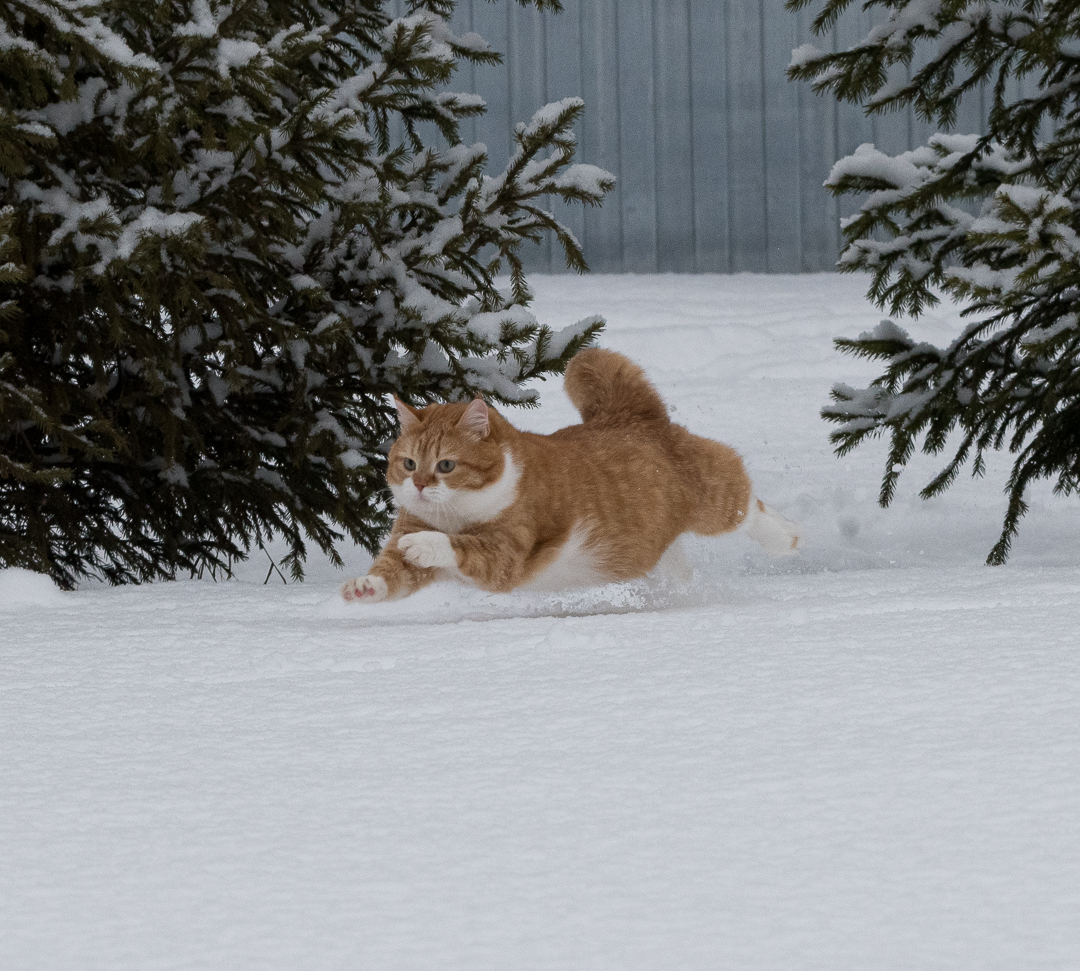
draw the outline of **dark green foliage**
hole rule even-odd
[[[1068,495],[1080,487],[1080,24],[1076,3],[978,3],[967,0],[868,0],[864,9],[879,13],[879,24],[862,44],[829,54],[804,47],[796,52],[790,76],[813,82],[815,88],[879,113],[911,104],[921,118],[949,127],[964,94],[984,82],[992,98],[984,129],[977,135],[934,135],[924,147],[891,159],[867,146],[837,164],[827,184],[834,193],[869,193],[858,213],[847,222],[840,270],[872,273],[871,297],[890,312],[915,314],[937,302],[936,289],[966,304],[964,314],[975,320],[947,349],[916,343],[890,320],[856,340],[837,340],[844,352],[888,362],[886,371],[865,390],[838,386],[822,416],[842,426],[830,436],[842,455],[866,439],[888,432],[891,442],[880,498],[888,506],[899,474],[919,444],[928,455],[952,451],[948,463],[921,493],[926,498],[946,490],[969,459],[975,476],[983,473],[986,452],[1006,448],[1016,456],[1008,484],[1009,506],[1000,538],[987,562],[1004,563],[1024,512],[1027,487],[1037,479],[1053,479],[1056,492]],[[828,0],[814,27],[825,30],[851,0]],[[788,0],[789,10],[805,6],[810,0]],[[1033,93],[1021,98],[1019,80]]]
[[[556,335],[533,319],[519,255],[520,245],[553,231],[564,245],[569,267],[585,269],[581,249],[543,204],[543,196],[595,204],[614,182],[606,172],[572,164],[572,127],[583,107],[575,98],[547,108],[517,131],[518,150],[505,173],[485,177],[483,150],[458,144],[458,122],[484,109],[474,96],[442,93],[460,60],[495,63],[500,55],[448,31],[451,0],[413,0],[408,16],[392,24],[381,0],[344,0],[327,8],[304,0],[20,3],[0,2],[0,278],[0,563],[50,571],[61,584],[95,572],[114,582],[174,576],[177,570],[221,569],[275,532],[291,544],[288,564],[298,577],[309,539],[336,560],[335,542],[345,535],[374,550],[389,521],[383,486],[385,444],[396,428],[388,393],[419,403],[482,394],[493,402],[530,404],[523,382],[557,372],[603,325],[594,317]],[[494,275],[510,270],[511,293],[496,290]]]

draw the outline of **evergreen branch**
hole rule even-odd
[[[66,586],[91,572],[117,583],[225,570],[274,534],[289,545],[284,565],[297,577],[312,541],[333,560],[344,535],[374,551],[390,519],[384,484],[385,442],[396,426],[384,395],[448,401],[481,392],[503,403],[535,404],[528,381],[558,372],[603,326],[598,317],[555,334],[531,316],[519,247],[553,233],[574,269],[585,269],[580,245],[544,204],[547,196],[593,206],[614,184],[607,172],[573,163],[577,99],[550,106],[517,132],[518,150],[506,172],[490,178],[483,149],[456,144],[461,123],[484,110],[480,98],[442,90],[461,62],[495,64],[501,56],[473,35],[457,38],[448,26],[452,0],[417,1],[395,21],[380,3],[350,0],[330,11],[304,0],[263,3],[88,4],[52,5],[58,16],[99,17],[98,33],[36,19],[22,43],[0,52],[0,188],[22,202],[0,213],[0,562],[48,569]],[[452,146],[438,149],[425,144],[424,123],[433,123]],[[14,37],[25,23],[10,11],[0,9],[0,21]],[[511,267],[511,294],[494,285],[501,266]],[[406,135],[402,145],[391,145],[394,118]]]

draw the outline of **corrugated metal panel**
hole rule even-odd
[[[603,272],[795,272],[831,268],[840,249],[839,218],[854,206],[848,199],[841,206],[821,187],[833,161],[869,140],[893,154],[923,142],[933,128],[907,111],[869,119],[858,109],[815,96],[807,85],[789,83],[785,73],[793,48],[809,40],[821,47],[850,44],[866,34],[870,16],[857,6],[850,9],[828,38],[811,38],[808,27],[812,12],[786,12],[782,0],[564,0],[564,14],[548,16],[510,1],[460,0],[454,27],[477,31],[506,56],[501,67],[467,68],[454,83],[481,93],[489,112],[462,133],[487,145],[493,172],[506,164],[513,125],[547,102],[578,93],[586,100],[586,115],[579,134],[580,158],[616,173],[620,183],[600,209],[565,211],[565,220],[582,242],[592,269]],[[526,254],[530,269],[555,272],[565,269],[560,249],[548,243]],[[961,108],[956,130],[971,131],[982,116],[983,98],[976,94]]]

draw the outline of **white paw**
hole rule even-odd
[[[419,567],[428,568],[455,569],[457,565],[457,559],[447,534],[435,531],[422,531],[403,535],[398,541],[398,547],[404,555],[407,561]]]
[[[776,510],[757,499],[752,499],[749,514],[745,522],[746,533],[774,556],[788,556],[798,554],[800,541],[799,528]]]
[[[388,594],[388,587],[386,581],[380,576],[369,576],[351,579],[342,585],[341,590],[342,597],[347,601],[360,600],[370,602],[376,602],[384,600]]]

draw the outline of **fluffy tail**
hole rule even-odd
[[[606,349],[591,348],[579,352],[572,358],[565,372],[565,391],[585,422],[610,421],[668,421],[667,410],[662,399],[646,377],[642,369],[620,354]]]
[[[759,499],[753,498],[743,526],[747,534],[770,553],[777,556],[794,555],[798,550],[800,540],[799,529],[795,524],[767,505]]]

